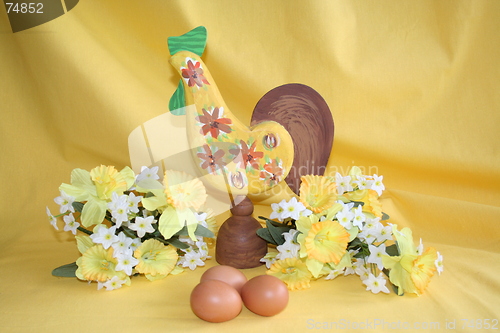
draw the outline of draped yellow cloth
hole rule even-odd
[[[302,332],[317,329],[374,329],[386,332],[395,328],[466,331],[490,325],[499,329],[500,257],[500,81],[500,2],[496,1],[198,1],[81,1],[70,11],[53,21],[13,34],[3,10],[0,16],[1,132],[0,332],[35,332],[230,331]],[[109,293],[72,278],[56,278],[51,275],[52,268],[75,261],[79,255],[72,233],[57,232],[48,224],[45,207],[58,211],[53,198],[59,195],[57,186],[68,181],[72,168],[90,169],[101,164],[123,167],[129,164],[127,135],[144,122],[168,111],[169,99],[180,79],[168,62],[170,56],[166,42],[168,37],[180,35],[202,24],[208,31],[208,46],[203,57],[231,110],[248,125],[254,105],[268,90],[286,83],[303,83],[317,90],[329,104],[335,123],[335,139],[327,173],[346,173],[351,166],[359,165],[366,173],[384,175],[383,210],[391,216],[391,222],[412,228],[416,241],[421,237],[425,246],[435,246],[444,258],[445,272],[434,277],[423,296],[370,293],[356,276],[314,281],[309,290],[292,292],[287,310],[274,317],[259,317],[246,309],[235,319],[218,325],[199,320],[189,309],[189,294],[206,268],[201,268],[151,283],[143,277],[132,277],[132,285]],[[265,273],[265,266],[243,271],[249,277]],[[270,214],[269,206],[256,206],[257,214]],[[206,266],[217,265],[213,258]],[[228,214],[217,217],[221,223]]]

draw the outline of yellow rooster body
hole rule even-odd
[[[185,94],[186,129],[188,133],[189,144],[192,150],[195,161],[202,173],[211,185],[222,191],[228,191],[232,194],[258,194],[266,191],[283,181],[290,171],[294,158],[294,148],[292,138],[286,129],[278,123],[273,121],[264,121],[252,127],[248,127],[238,120],[225,103],[210,72],[199,56],[189,51],[179,51],[171,57],[170,62],[182,78]]]

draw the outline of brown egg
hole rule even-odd
[[[208,280],[199,283],[193,290],[190,297],[191,308],[194,314],[205,321],[217,323],[227,321],[233,319],[241,312],[242,306],[242,301],[239,293],[232,287],[226,283],[218,280]]]
[[[219,280],[224,282],[230,285],[234,288],[240,293],[243,286],[247,281],[246,276],[242,272],[235,268],[230,266],[224,265],[215,266],[210,268],[202,274],[200,281],[213,280]]]
[[[243,287],[241,293],[241,297],[245,306],[251,311],[262,316],[273,316],[279,313],[286,308],[289,298],[289,293],[286,284],[278,278],[270,275],[260,275],[249,280]]]

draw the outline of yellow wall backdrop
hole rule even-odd
[[[5,11],[0,10],[0,143],[1,147],[0,254],[0,327],[12,331],[65,331],[79,321],[85,330],[177,329],[231,330],[252,323],[254,329],[307,331],[313,323],[346,320],[367,320],[440,322],[443,329],[448,321],[456,320],[457,331],[465,319],[500,319],[498,308],[493,306],[499,293],[500,223],[500,2],[494,0],[456,1],[310,1],[192,1],[111,1],[81,0],[71,11],[48,23],[13,34]],[[267,91],[286,83],[303,83],[317,90],[329,104],[335,123],[335,139],[327,171],[345,173],[353,164],[385,177],[384,209],[396,224],[411,227],[416,238],[422,237],[425,245],[433,245],[445,256],[445,273],[434,279],[423,297],[370,294],[355,277],[314,282],[311,290],[292,293],[288,310],[273,318],[260,318],[246,310],[232,322],[212,326],[196,318],[189,309],[189,294],[203,270],[152,283],[138,278],[131,286],[108,294],[74,280],[51,277],[53,267],[74,261],[78,257],[73,235],[54,231],[47,221],[45,206],[58,210],[52,199],[58,195],[58,185],[68,181],[72,168],[90,169],[101,164],[123,167],[129,164],[127,140],[129,133],[144,122],[168,111],[168,102],[180,79],[169,64],[168,37],[180,35],[202,24],[208,31],[208,44],[203,57],[231,110],[248,125],[254,106]],[[264,268],[246,271],[247,276],[263,274]]]

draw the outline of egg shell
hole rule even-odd
[[[243,286],[247,281],[247,277],[243,273],[237,269],[233,267],[225,265],[219,265],[210,268],[204,272],[199,281],[214,280],[219,280],[226,283],[230,285],[234,288],[240,293]]]
[[[278,278],[270,275],[260,275],[249,280],[243,287],[241,293],[241,297],[245,306],[251,311],[262,316],[273,316],[279,313],[285,309],[289,300],[289,293],[286,284]]]
[[[191,308],[194,314],[205,321],[216,323],[230,320],[236,317],[242,310],[242,301],[238,291],[226,283],[218,280],[208,280],[199,283],[191,292],[190,301]]]

